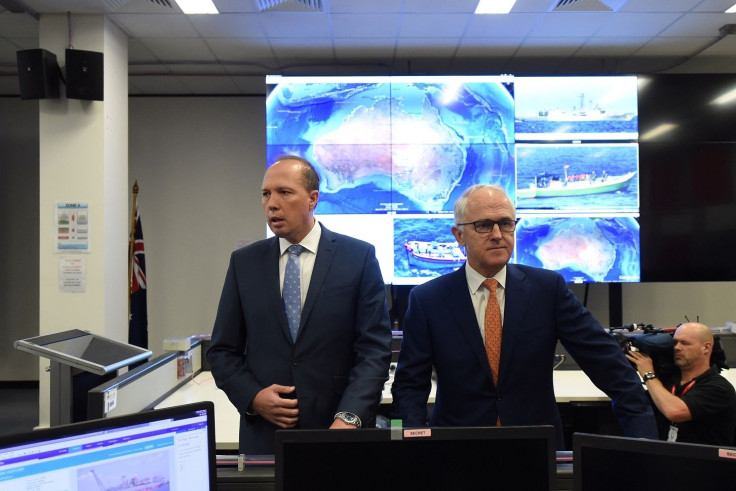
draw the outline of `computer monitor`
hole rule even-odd
[[[0,437],[0,490],[57,490],[66,489],[80,491],[121,489],[216,490],[214,407],[213,402],[207,401],[156,410],[60,426],[19,434]]]
[[[647,440],[622,437],[575,433],[573,437],[573,462],[574,490],[618,491],[629,489],[680,491],[723,491],[736,483],[736,448],[673,442]]]
[[[403,490],[452,489],[501,489],[556,490],[556,476],[555,429],[551,426],[508,427],[470,427],[410,429],[318,430],[288,430],[276,431],[275,476],[276,490],[283,491],[300,489],[351,490],[399,489]]]

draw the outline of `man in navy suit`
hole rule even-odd
[[[402,419],[406,428],[427,425],[427,405],[433,367],[436,371],[437,385],[435,403],[429,426],[552,425],[557,428],[557,445],[565,449],[560,415],[556,403],[553,384],[553,362],[557,341],[561,342],[592,381],[613,400],[613,409],[627,436],[657,439],[654,416],[638,376],[615,341],[573,295],[560,275],[551,271],[508,263],[514,247],[515,209],[502,187],[493,185],[478,185],[467,189],[455,204],[453,235],[466,251],[466,265],[454,272],[432,280],[412,290],[403,328],[403,340],[392,389],[393,397],[392,417]],[[495,384],[484,342],[483,325],[490,292],[482,283],[488,278],[495,278],[499,284],[496,293],[501,312],[502,331],[499,367]]]
[[[390,365],[391,330],[385,288],[373,246],[365,242],[329,231],[315,220],[314,211],[319,195],[319,177],[312,165],[300,157],[284,156],[267,169],[262,183],[262,202],[268,225],[276,237],[262,240],[232,253],[222,293],[207,357],[217,386],[222,389],[241,414],[239,447],[243,454],[274,454],[274,430],[292,428],[321,428],[350,429],[372,426]],[[301,314],[291,333],[282,296],[282,288],[289,255],[286,251],[294,243],[304,247],[297,260],[300,264]]]

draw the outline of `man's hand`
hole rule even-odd
[[[284,398],[280,395],[294,394],[295,386],[285,386],[274,384],[261,390],[254,398],[251,405],[253,409],[261,416],[268,421],[281,428],[294,428],[298,422],[298,403],[297,399]]]
[[[647,355],[639,351],[627,351],[626,356],[631,362],[635,364],[637,372],[643,377],[643,375],[649,372],[654,372],[654,369],[652,359]]]

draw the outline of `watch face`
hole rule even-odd
[[[338,417],[346,423],[349,424],[356,424],[358,420],[356,416],[351,414],[345,413],[341,413]]]

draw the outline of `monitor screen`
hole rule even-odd
[[[216,486],[214,403],[207,401],[163,409],[37,430],[32,432],[0,437],[0,490],[71,490],[82,491],[124,489],[214,490]]]
[[[352,490],[399,489],[405,490],[446,489],[501,489],[556,490],[556,476],[555,429],[550,426],[523,427],[428,428],[420,429],[368,429],[357,431],[315,430],[276,431],[275,477],[277,490],[286,491],[299,489]]]
[[[315,214],[327,228],[373,243],[385,283],[396,285],[416,285],[459,268],[467,258],[451,232],[454,203],[468,186],[481,183],[501,185],[517,206],[517,247],[510,261],[559,271],[568,282],[635,282],[640,280],[637,81],[635,76],[563,77],[522,77],[500,76],[430,76],[294,77],[268,76],[266,107],[267,162],[286,154],[298,155],[313,163],[321,177],[320,196]]]
[[[641,217],[642,282],[698,281],[736,281],[736,261],[732,260],[732,247],[736,240],[736,114],[736,74],[659,74],[640,77],[639,106],[640,117],[641,203]]]
[[[723,491],[736,483],[736,448],[720,448],[715,446],[637,439],[622,437],[575,433],[573,437],[573,473],[575,490],[618,491],[629,489],[681,491]]]

